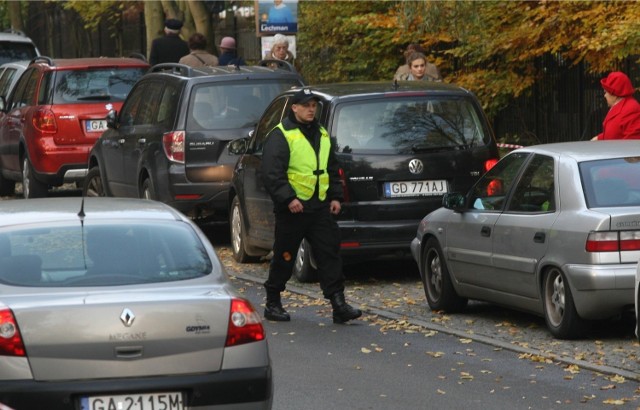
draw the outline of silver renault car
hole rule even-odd
[[[71,410],[126,409],[148,410],[219,409],[271,409],[273,391],[271,365],[265,333],[259,316],[251,304],[233,288],[209,241],[193,222],[167,205],[149,200],[69,197],[58,198],[0,201],[0,402],[14,409],[67,409]]]
[[[542,315],[551,333],[558,338],[582,337],[591,320],[607,319],[633,309],[636,266],[640,255],[640,141],[587,141],[540,145],[516,150],[504,157],[475,184],[468,193],[447,193],[443,198],[443,207],[427,215],[420,224],[411,248],[414,259],[418,262],[428,304],[433,310],[458,311],[466,306],[468,299],[482,300]]]

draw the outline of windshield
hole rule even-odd
[[[407,153],[414,152],[465,148],[486,144],[489,139],[478,110],[470,100],[465,98],[435,98],[411,96],[404,98],[382,98],[378,100],[369,100],[346,104],[337,107],[333,129],[341,152],[358,152],[381,151]]]
[[[14,42],[6,42],[2,41],[4,42],[0,42],[0,64],[20,60],[30,60],[36,57],[37,53],[34,45],[30,43]]]
[[[246,128],[254,126],[270,102],[283,91],[300,84],[294,80],[260,80],[251,82],[247,81],[237,83],[222,81],[198,86],[191,95],[189,106],[189,113],[187,123],[187,130],[216,130]]]
[[[53,98],[54,104],[76,103],[80,102],[105,101],[123,101],[137,80],[144,74],[145,70],[141,68],[106,68],[104,69],[78,70],[62,70],[57,72],[55,77],[56,79],[55,89]]]
[[[212,263],[201,241],[189,227],[182,223],[168,224],[136,224],[125,226],[116,224],[98,225],[85,223],[84,228],[80,223],[72,225],[57,225],[0,232],[0,283],[21,286],[67,287],[80,286],[107,286],[174,281],[195,278],[212,273]]]

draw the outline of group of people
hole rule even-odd
[[[180,36],[183,23],[176,19],[166,19],[164,30],[164,36],[155,39],[152,43],[149,60],[151,65],[163,63],[178,63],[188,65],[192,67],[239,65],[246,65],[245,60],[237,54],[236,42],[233,37],[223,37],[219,45],[220,53],[219,57],[207,51],[207,38],[202,34],[196,32],[189,37],[188,41],[184,41]],[[277,33],[273,39],[271,51],[266,58],[285,61],[294,65],[294,55],[289,49],[289,42],[286,36]]]

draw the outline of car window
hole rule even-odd
[[[2,64],[13,61],[22,60],[31,60],[37,56],[36,48],[33,44],[25,42],[2,41],[0,44],[0,64]]]
[[[102,69],[80,70],[61,70],[57,72],[55,81],[53,103],[58,104],[99,101],[123,101],[135,83],[144,73],[143,68],[106,68]]]
[[[33,99],[39,77],[39,71],[35,69],[30,69],[21,77],[16,87],[16,90],[10,104],[10,109],[18,108],[32,104]]]
[[[119,123],[123,126],[129,126],[133,125],[141,106],[145,100],[145,93],[148,87],[150,87],[150,82],[146,82],[139,84],[136,88],[132,90],[131,95],[126,100],[121,110]]]
[[[167,83],[164,88],[160,102],[156,122],[157,124],[161,124],[166,131],[172,129],[177,115],[180,91],[180,88],[175,84]]]
[[[64,287],[89,285],[104,286],[123,284],[164,282],[188,279],[210,274],[213,266],[201,241],[188,226],[180,223],[170,224],[135,223],[128,226],[116,224],[100,225],[85,223],[84,227],[78,224],[69,226],[52,224],[48,226],[0,232],[0,282],[22,286],[43,286]]]
[[[0,77],[0,96],[6,96],[9,90],[9,86],[10,86],[13,78],[16,74],[17,70],[14,68],[8,67],[5,68]]]
[[[251,127],[255,125],[269,103],[279,94],[285,90],[299,84],[293,80],[262,80],[254,82],[250,81],[236,82],[221,81],[195,86],[191,94],[189,102],[189,114],[187,118],[187,130],[218,129],[233,129]]]
[[[508,194],[522,166],[528,158],[530,154],[526,153],[511,153],[505,157],[500,161],[484,175],[480,179],[472,189],[469,196],[469,208],[481,210],[502,210],[504,206]]]
[[[640,171],[640,157],[622,158],[583,162],[579,164],[581,179],[588,208],[631,206],[640,206]]]
[[[528,164],[522,176],[515,187],[508,209],[509,211],[522,212],[548,212],[555,211],[554,172],[554,158],[541,155],[535,155]]]
[[[262,152],[263,145],[270,131],[280,123],[284,115],[286,109],[287,97],[281,97],[270,105],[265,112],[260,122],[257,126],[254,135],[254,137],[250,143],[250,148],[254,153],[258,153]]]
[[[332,128],[332,136],[336,136],[339,152],[369,152],[408,153],[485,145],[491,139],[489,131],[484,129],[479,109],[469,98],[455,98],[413,97],[383,98],[341,104],[336,107],[335,118]]]
[[[157,114],[161,101],[161,96],[165,85],[160,82],[150,82],[145,86],[144,98],[138,106],[137,112],[133,122],[134,125],[148,125],[156,123]]]

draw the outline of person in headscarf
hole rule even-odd
[[[628,76],[621,72],[612,72],[600,81],[604,91],[604,97],[607,103],[610,108],[603,122],[603,131],[591,140],[635,139],[640,139],[640,105],[633,95],[635,90]]]

